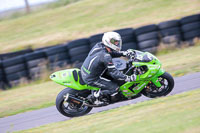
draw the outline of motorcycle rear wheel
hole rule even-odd
[[[57,96],[56,101],[56,107],[59,112],[63,115],[69,117],[76,117],[84,115],[88,113],[92,110],[92,107],[84,106],[83,106],[79,108],[78,108],[71,103],[68,103],[63,100],[65,99],[64,96],[68,93],[74,95],[79,94],[79,96],[87,97],[88,94],[81,91],[75,90],[70,88],[66,88],[60,92]]]
[[[165,73],[158,78],[158,79],[160,82],[162,86],[158,88],[159,87],[157,87],[152,83],[150,83],[142,90],[142,94],[147,97],[152,98],[160,97],[168,95],[173,89],[174,87],[174,81],[173,77],[168,73],[166,71]]]

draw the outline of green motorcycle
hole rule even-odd
[[[98,100],[103,101],[104,104],[97,104],[93,103],[91,99],[91,95],[95,92],[102,91],[98,88],[85,84],[82,79],[80,69],[77,68],[58,71],[50,75],[50,79],[61,85],[68,87],[61,91],[58,95],[56,99],[56,106],[58,111],[65,116],[70,117],[82,116],[90,112],[93,107],[99,107],[122,101],[134,99],[139,97],[143,95],[150,98],[153,98],[165,96],[171,92],[174,86],[174,80],[172,76],[161,68],[161,63],[155,56],[150,53],[133,50],[133,54],[129,56],[128,60],[118,58],[113,61],[117,69],[127,75],[137,74],[137,80],[133,82],[115,81],[120,87],[118,94],[112,99],[106,96],[100,96]],[[106,70],[102,75],[102,77],[112,80],[115,80],[107,74]]]

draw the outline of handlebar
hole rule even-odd
[[[136,53],[133,49],[132,53],[130,53],[130,55],[128,57],[129,61],[133,62],[135,58]]]

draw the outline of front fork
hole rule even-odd
[[[155,75],[152,79],[151,81],[157,86],[155,87],[159,87],[157,88],[161,87],[161,83],[159,82],[158,77],[164,74],[165,72],[165,70],[164,69],[160,69]]]
[[[128,82],[121,86],[120,85],[120,89],[125,97],[131,97],[137,95],[141,90],[142,92],[142,90],[149,82],[150,81],[138,82],[137,81],[141,80],[139,79],[141,78],[137,76],[136,82],[132,82]],[[158,77],[164,74],[166,72],[162,69],[161,69],[152,77],[151,82],[153,82],[156,86],[157,87],[161,87],[161,83],[159,82]],[[129,88],[135,83],[139,83],[138,85],[133,88],[132,87],[132,92]]]

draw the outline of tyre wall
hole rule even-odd
[[[90,50],[97,42],[101,42],[102,37],[104,33],[101,33],[90,36],[89,38],[83,38],[75,40],[62,44],[40,48],[35,50],[31,49],[25,49],[20,51],[8,53],[0,54],[0,88],[4,89],[18,85],[20,82],[25,81],[35,80],[41,77],[43,72],[47,70],[54,70],[65,67],[71,64],[75,64],[75,68],[76,67],[80,68],[83,62],[87,56]],[[196,14],[194,15],[187,16],[180,19],[164,21],[157,24],[152,24],[143,26],[136,28],[128,27],[130,28],[117,29],[113,31],[120,33],[122,40],[122,50],[133,49],[144,51],[147,51],[152,53],[156,53],[158,47],[161,42],[166,45],[171,43],[175,43],[181,45],[183,41],[192,42],[195,37],[200,37],[200,14]]]

